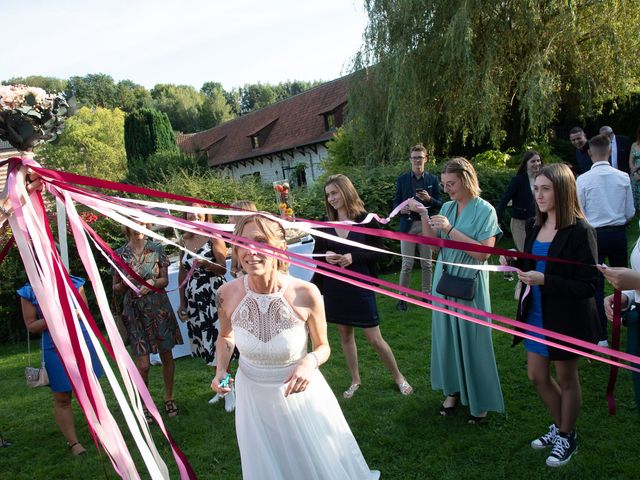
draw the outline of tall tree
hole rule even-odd
[[[105,74],[100,73],[98,74],[90,74],[83,76],[73,76],[68,81],[66,91],[68,97],[75,97],[79,105],[84,106],[110,108],[114,108],[118,107],[116,94],[117,88],[112,77]]]
[[[386,0],[365,0],[369,17],[364,46],[354,59],[353,70],[357,72],[350,90],[350,116],[359,123],[349,127],[363,136],[358,154],[371,161],[403,155],[408,146],[418,141],[434,144],[502,142],[509,136],[511,141],[544,136],[561,108],[576,118],[597,112],[606,100],[627,95],[638,86],[640,23],[640,2],[632,0],[608,0],[597,2],[578,2],[562,0],[420,0],[393,3]]]
[[[153,100],[149,91],[144,87],[129,80],[122,80],[116,84],[116,97],[114,101],[120,109],[128,113],[138,109],[147,108],[151,108],[153,105]]]
[[[259,83],[257,84],[247,84],[240,89],[240,97],[241,113],[245,114],[271,104],[278,100],[274,87],[272,85]]]
[[[66,121],[65,130],[60,134],[55,142],[45,144],[36,150],[37,157],[42,159],[45,165],[70,172],[111,180],[119,180],[126,176],[127,166],[124,144],[124,113],[118,109],[111,110],[99,107],[94,108],[82,107],[75,114]]]
[[[169,119],[165,113],[151,109],[141,109],[128,114],[126,117],[124,125],[124,140],[127,159],[130,167],[134,163],[140,163],[156,152],[177,150],[176,141]]]
[[[200,108],[204,100],[204,96],[197,91],[194,87],[187,85],[157,84],[151,92],[155,108],[167,114],[173,128],[177,131],[191,133],[200,130]]]
[[[214,127],[226,121],[231,120],[234,116],[229,105],[226,100],[224,88],[219,82],[207,82],[201,87],[201,92],[204,96],[203,102],[199,107],[199,130],[205,130]]]

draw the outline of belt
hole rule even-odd
[[[625,231],[626,227],[626,225],[617,225],[615,226],[608,226],[596,227],[595,231],[602,232],[614,232]]]

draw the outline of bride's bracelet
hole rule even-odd
[[[310,354],[308,355],[312,355],[315,359],[316,360],[316,364],[315,369],[318,369],[319,367],[319,359],[317,355],[313,351],[308,353]]]

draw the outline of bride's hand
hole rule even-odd
[[[306,390],[308,386],[315,367],[308,365],[304,358],[294,369],[284,382],[286,386],[284,396],[287,397],[293,393],[300,393]]]
[[[230,378],[229,385],[226,387],[221,387],[220,385],[223,380],[227,374],[223,372],[221,373],[217,373],[213,379],[211,383],[211,389],[222,396],[225,395],[231,391],[231,386],[230,384],[234,381],[233,378]]]

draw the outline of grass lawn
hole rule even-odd
[[[436,413],[443,395],[431,389],[429,382],[430,333],[431,313],[412,305],[406,313],[395,311],[395,300],[380,296],[378,300],[383,335],[394,351],[401,370],[415,389],[414,396],[402,397],[385,369],[361,335],[358,340],[363,385],[351,400],[344,400],[341,393],[350,383],[336,328],[329,327],[332,357],[321,369],[337,396],[347,419],[370,467],[380,470],[385,479],[601,479],[640,479],[637,450],[640,443],[640,417],[637,413],[629,371],[620,371],[617,387],[618,414],[614,417],[608,414],[605,392],[609,369],[598,362],[581,361],[580,368],[583,391],[583,409],[578,421],[579,450],[568,466],[553,470],[545,465],[546,454],[530,449],[529,442],[547,429],[551,419],[527,379],[525,354],[521,345],[512,349],[510,336],[495,331],[493,338],[506,406],[506,414],[490,414],[486,423],[474,426],[466,424],[467,411],[459,409],[453,417],[442,418]],[[53,419],[51,394],[48,389],[29,389],[24,383],[23,370],[27,363],[27,345],[0,346],[0,432],[14,443],[12,447],[0,450],[0,479],[67,479],[118,478],[106,457],[93,446],[90,435],[77,407],[76,423],[80,439],[89,450],[83,457],[72,457]],[[165,420],[169,430],[201,479],[241,479],[240,459],[234,431],[234,415],[226,413],[221,404],[207,405],[212,394],[208,386],[214,373],[198,359],[185,358],[177,361],[175,398],[180,410],[179,416]],[[515,314],[514,285],[495,273],[490,275],[494,311],[512,318]],[[153,427],[156,443],[174,478],[179,477],[167,444],[157,428]],[[160,367],[151,367],[151,393],[157,401],[161,400]],[[150,478],[141,460],[138,468],[143,478]],[[398,274],[384,277],[397,283]],[[416,271],[413,276],[415,289],[419,275]]]

